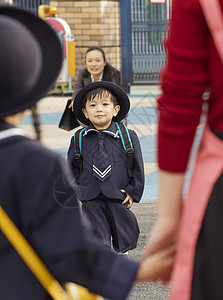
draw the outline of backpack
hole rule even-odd
[[[220,5],[219,0],[199,0],[202,9],[208,26],[211,33],[217,50],[222,61],[223,63],[223,22],[222,11]]]
[[[119,123],[115,122],[116,127],[119,133],[120,138],[127,157],[127,169],[128,175],[131,179],[132,175],[133,163],[134,150],[132,142],[129,133],[128,129],[125,125],[124,123],[120,122]],[[82,129],[77,130],[74,135],[74,141],[75,153],[74,158],[77,162],[79,165],[79,175],[77,179],[76,178],[77,183],[79,183],[81,174],[83,170],[83,161],[81,153],[82,151],[82,138],[83,132],[87,129],[85,128],[80,128]]]

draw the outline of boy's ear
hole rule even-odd
[[[86,109],[84,108],[82,108],[82,112],[84,113],[85,118],[89,119],[88,118],[88,115]]]
[[[120,105],[115,105],[114,110],[114,117],[117,116],[117,115],[120,110]]]

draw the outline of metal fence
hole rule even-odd
[[[146,83],[158,80],[160,69],[163,65],[165,56],[165,50],[162,42],[166,35],[169,17],[169,0],[164,4],[153,4],[148,0],[131,0],[131,29],[132,51],[132,75],[133,73],[132,83]]]
[[[49,5],[50,1],[51,0],[14,0],[9,4],[26,10],[27,10],[37,15],[38,13],[38,9],[39,5]]]

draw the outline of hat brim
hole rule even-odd
[[[11,106],[9,105],[6,111],[0,112],[0,118],[9,115],[22,111],[35,105],[37,101],[43,97],[52,87],[58,77],[62,64],[62,49],[60,41],[55,32],[46,22],[33,14],[21,9],[4,6],[0,6],[0,16],[3,15],[7,16],[20,22],[26,27],[37,40],[41,49],[42,53],[42,64],[41,68],[40,75],[34,86],[24,95],[19,104],[15,105],[12,100]],[[15,46],[15,56],[16,54],[16,44]],[[8,101],[5,98],[4,101]]]
[[[75,117],[81,122],[86,125],[90,125],[90,120],[85,117],[83,111],[82,112],[83,105],[83,101],[87,93],[98,88],[104,88],[108,90],[116,97],[117,101],[120,106],[120,110],[117,115],[112,119],[116,122],[118,122],[125,118],[129,111],[130,107],[130,102],[128,97],[124,90],[116,84],[111,82],[105,81],[98,81],[93,83],[92,83],[82,88],[77,94],[74,100],[73,109]]]

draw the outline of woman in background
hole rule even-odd
[[[85,54],[85,61],[86,67],[79,70],[72,97],[72,101],[68,108],[73,108],[73,102],[77,93],[80,89],[93,82],[102,81],[107,81],[112,82],[122,87],[122,83],[121,72],[109,64],[106,60],[104,51],[101,47],[97,46],[92,46],[88,48]],[[127,116],[121,121],[127,125]]]
[[[115,68],[109,64],[106,60],[104,51],[101,47],[97,46],[93,46],[89,48],[88,48],[85,54],[85,61],[86,67],[79,70],[73,93],[72,99],[74,99],[78,91],[85,86],[93,82],[100,81],[107,81],[115,83],[120,86],[122,86],[122,82],[121,75],[120,71]]]
[[[63,114],[60,121],[59,128],[70,131],[75,128],[84,125],[76,119],[72,112],[73,108],[73,102],[77,93],[84,87],[89,84],[93,82],[102,81],[107,81],[115,83],[121,87],[122,85],[121,72],[109,64],[106,60],[104,51],[101,47],[97,46],[92,46],[88,48],[85,54],[85,61],[86,67],[79,70],[72,97],[72,99],[69,99],[67,103]],[[127,125],[126,117],[122,121]]]

